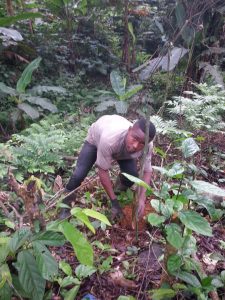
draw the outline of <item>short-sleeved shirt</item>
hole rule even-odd
[[[133,126],[133,124],[123,117],[118,115],[106,115],[99,118],[96,122],[92,124],[88,131],[88,134],[86,140],[97,147],[97,154],[96,165],[101,168],[105,170],[110,169],[111,165],[114,160],[119,161],[117,160],[135,159],[139,158],[143,154],[143,150],[133,153],[128,153],[125,144],[125,139],[129,128]],[[152,171],[151,160],[153,148],[153,142],[150,141],[147,155],[144,164],[144,171]]]

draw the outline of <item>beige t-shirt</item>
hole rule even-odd
[[[110,168],[113,161],[116,160],[134,159],[138,158],[143,154],[143,150],[138,152],[132,153],[128,153],[125,146],[125,138],[129,128],[133,126],[133,124],[123,117],[116,115],[106,115],[99,118],[96,122],[92,124],[88,131],[88,134],[86,140],[97,147],[97,156],[96,165],[102,169],[107,170]],[[144,171],[152,171],[151,160],[153,148],[153,142],[150,142],[147,156],[144,165]]]

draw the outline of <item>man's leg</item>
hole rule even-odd
[[[87,175],[91,168],[95,162],[97,157],[97,147],[85,141],[84,145],[83,146],[79,155],[75,169],[66,186],[66,191],[69,192],[75,189],[80,186],[80,185]],[[71,203],[74,199],[74,193],[64,199],[63,202],[64,203],[68,205],[71,205]],[[68,215],[69,210],[67,209],[62,209],[60,214],[60,218],[63,219],[66,217],[63,215]]]
[[[136,160],[132,159],[128,159],[130,160],[118,160],[118,165],[119,163],[121,173],[123,173],[123,172],[133,176],[138,177],[137,163]],[[116,181],[115,188],[115,192],[118,192],[125,191],[134,184],[133,183],[133,182],[126,178],[124,175],[120,174],[119,175]]]

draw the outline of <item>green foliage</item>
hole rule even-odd
[[[196,86],[200,91],[201,95],[195,92],[186,92],[187,97],[174,97],[174,100],[169,102],[170,107],[169,111],[174,114],[183,116],[191,128],[200,129],[206,129],[210,131],[217,131],[221,130],[224,131],[225,125],[223,118],[224,113],[225,109],[225,91],[221,89],[218,85],[213,86],[209,86],[206,84],[200,84]]]
[[[13,155],[9,145],[0,143],[0,179],[1,179],[7,174],[8,168],[10,165],[13,158]]]
[[[121,114],[125,114],[126,113],[128,108],[128,104],[123,101],[127,100],[136,94],[141,90],[143,86],[139,84],[131,86],[129,86],[127,90],[126,87],[126,77],[122,78],[118,71],[113,70],[110,74],[110,81],[113,89],[116,95],[112,95],[108,96],[103,95],[98,101],[100,100],[100,102],[96,108],[95,109],[96,111],[101,112],[107,109],[108,107],[115,106],[117,113]],[[106,91],[106,94],[111,94],[110,92],[108,93]]]
[[[12,89],[12,88],[7,86],[3,83],[0,83],[0,90],[7,95],[13,99],[17,104],[17,108],[20,111],[15,110],[12,112],[14,123],[21,117],[22,112],[24,112],[32,119],[36,119],[40,116],[40,112],[43,109],[47,110],[53,113],[57,112],[57,107],[49,100],[45,98],[40,97],[36,97],[31,95],[25,91],[26,87],[30,84],[32,77],[33,72],[38,68],[41,61],[40,56],[34,60],[26,67],[16,85],[16,89]],[[34,107],[30,104],[37,105]]]
[[[34,60],[26,67],[17,83],[16,89],[18,93],[25,93],[25,91],[26,87],[30,84],[32,77],[33,72],[39,67],[41,61],[41,57],[39,57]]]
[[[63,148],[66,137],[61,130],[52,130],[49,128],[48,132],[34,134],[29,136],[13,135],[14,145],[13,151],[15,156],[15,164],[18,168],[24,172],[33,173],[54,173],[55,167],[59,168],[63,163],[62,157],[60,154],[60,150]]]
[[[187,137],[187,136],[191,134],[190,132],[183,130],[180,129],[179,130],[178,125],[176,120],[170,120],[168,121],[163,119],[159,116],[158,115],[154,115],[150,117],[151,122],[155,125],[156,129],[158,134],[173,136],[174,135],[179,135]]]
[[[0,162],[1,166],[0,177],[2,178],[6,176],[9,165],[10,166],[16,169],[15,173],[18,175],[22,173],[24,177],[28,173],[32,174],[37,173],[45,173],[43,174],[53,173],[61,167],[64,167],[63,155],[73,155],[75,151],[78,151],[83,142],[90,124],[93,118],[91,117],[83,118],[79,125],[78,121],[72,116],[67,121],[62,121],[60,116],[53,116],[42,120],[38,123],[34,123],[20,134],[14,134],[11,140],[6,144],[0,144]]]
[[[1,256],[0,265],[0,273],[2,288],[7,289],[7,284],[8,284],[15,289],[16,285],[16,291],[12,291],[12,293],[18,293],[29,299],[43,299],[46,284],[46,280],[50,281],[54,281],[54,277],[58,275],[58,264],[47,248],[46,245],[61,246],[65,243],[63,236],[59,233],[47,231],[38,233],[38,234],[32,232],[27,226],[23,228],[19,229],[11,236],[4,240],[4,243],[0,243]],[[14,265],[17,271],[15,275],[13,269],[9,268],[9,264],[12,256],[14,257]],[[3,291],[1,288],[0,293],[2,295]]]
[[[152,290],[151,289],[150,294],[153,300],[160,300],[169,299],[173,298],[176,294],[176,292],[172,289],[161,288],[161,289]]]
[[[35,13],[28,12],[24,13],[18,14],[15,16],[11,16],[0,18],[0,27],[9,26],[16,23],[17,21],[33,19],[42,17],[43,16],[39,13]]]
[[[93,264],[93,251],[92,247],[79,230],[77,229],[71,224],[65,221],[61,224],[60,223],[60,228],[61,232],[65,235],[66,239],[72,244],[74,251],[80,263],[85,265],[92,266]]]
[[[224,191],[220,188],[203,181],[195,180],[187,175],[189,164],[185,160],[174,163],[171,168],[157,167],[152,167],[161,173],[161,187],[152,193],[157,197],[151,200],[151,204],[156,212],[148,214],[147,219],[152,226],[160,227],[165,237],[166,243],[174,248],[174,254],[169,253],[166,263],[167,269],[170,274],[183,281],[186,285],[177,289],[186,290],[196,295],[201,295],[203,298],[210,291],[214,289],[210,279],[207,281],[206,277],[201,270],[197,261],[192,258],[192,255],[197,252],[197,245],[195,237],[192,235],[192,231],[198,234],[208,236],[212,236],[212,228],[207,220],[194,210],[196,201],[200,206],[204,206],[210,211],[214,207],[211,201],[207,208],[206,201],[201,202],[202,197],[196,192],[208,191],[212,190],[212,194],[224,195]],[[182,141],[182,150],[184,159],[192,157],[199,149],[194,139],[190,138]],[[177,293],[176,289],[161,289],[149,291],[153,299],[162,299],[174,297]],[[138,185],[143,186],[142,180],[123,174],[130,180]],[[144,186],[148,191],[151,187]],[[197,273],[197,277],[194,273],[193,272]]]

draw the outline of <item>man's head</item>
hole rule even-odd
[[[138,152],[139,151],[143,149],[145,144],[145,138],[146,126],[147,122],[145,118],[140,118],[142,119],[137,120],[132,127],[129,128],[125,143],[127,151],[130,153]],[[154,124],[151,122],[149,122],[149,142],[152,141],[155,136],[156,132],[156,130]]]

